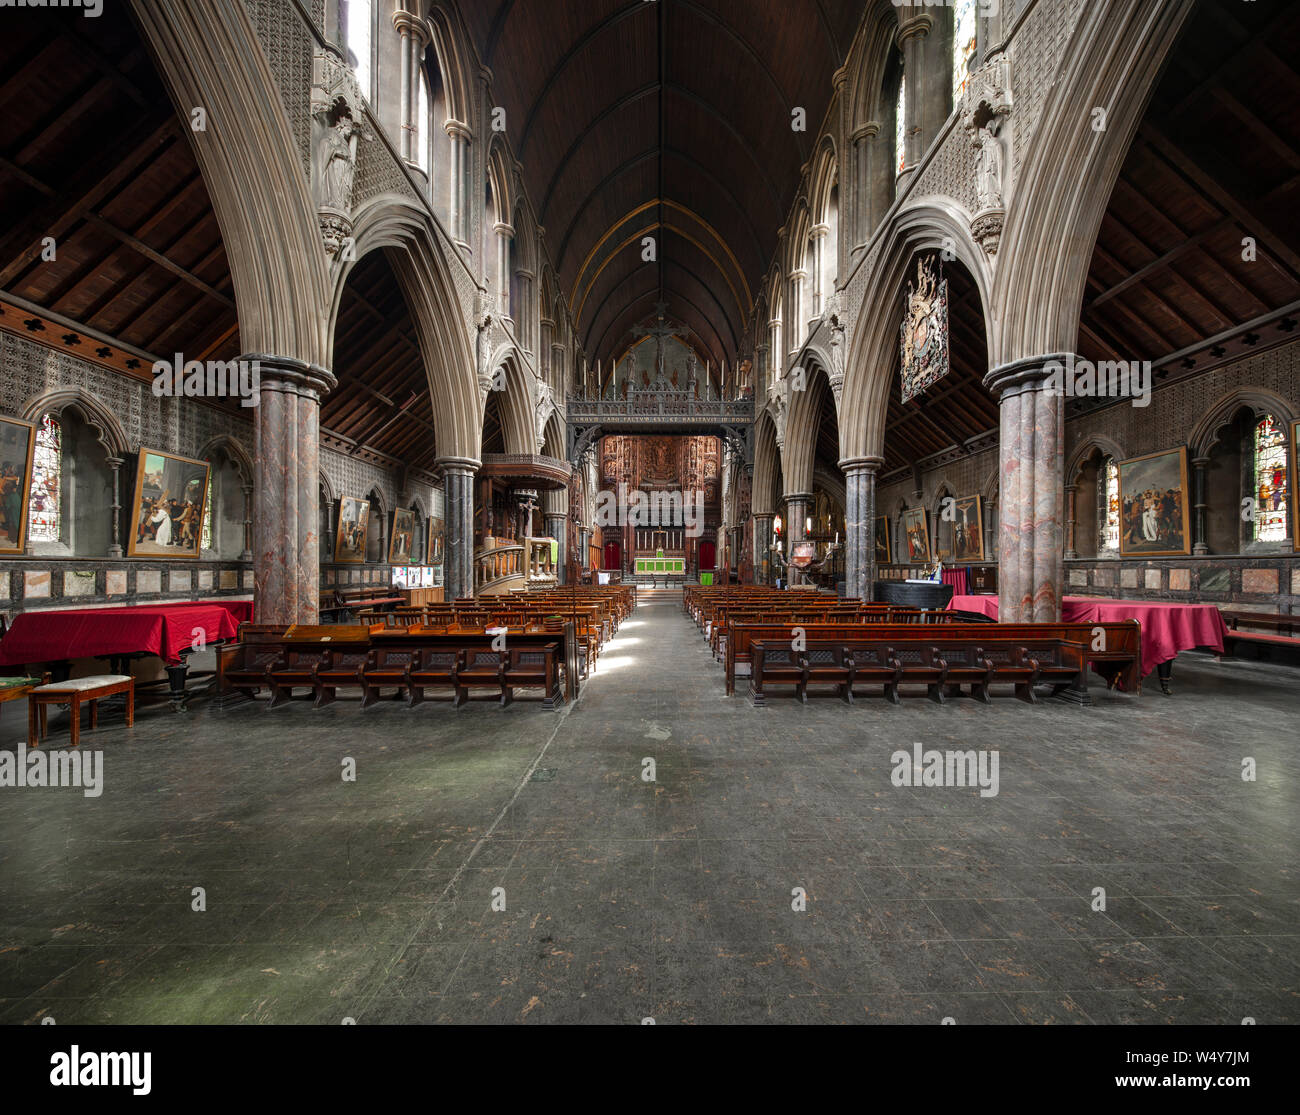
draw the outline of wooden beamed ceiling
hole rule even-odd
[[[745,0],[573,0],[557,5],[515,0],[478,0],[460,6],[485,63],[493,71],[493,96],[506,109],[507,129],[578,328],[578,337],[591,360],[607,363],[627,349],[630,328],[652,316],[656,301],[665,300],[669,318],[690,328],[712,365],[733,362],[757,293],[748,288],[766,272],[831,93],[831,76],[843,62],[863,7],[852,0],[789,0],[775,5]],[[658,258],[653,264],[642,259],[642,236],[656,237]],[[808,131],[793,131],[790,116],[796,107],[806,110]]]

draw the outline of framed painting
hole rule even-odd
[[[398,509],[393,512],[392,527],[388,559],[390,564],[407,563],[412,560],[416,516],[414,511],[406,509]]]
[[[1119,462],[1120,528],[1120,556],[1176,556],[1190,553],[1189,511],[1186,448],[1181,447]]]
[[[913,508],[903,510],[901,522],[906,542],[907,562],[929,564],[932,560],[927,516],[924,508]]]
[[[877,565],[893,563],[893,555],[891,546],[889,521],[887,516],[878,516],[875,520],[875,558]]]
[[[1297,470],[1300,459],[1300,419],[1291,422],[1290,433],[1290,486],[1288,492],[1288,498],[1291,508],[1293,548],[1296,552],[1300,552],[1300,509],[1296,496],[1297,490],[1300,486],[1300,474]]]
[[[340,563],[363,563],[366,558],[366,546],[369,510],[369,500],[341,496],[334,560]]]
[[[162,451],[141,448],[138,459],[128,551],[129,557],[199,558],[210,469],[209,463]]]
[[[19,419],[5,417],[0,419],[0,522],[0,555],[24,554],[27,538],[28,512],[31,501],[33,462],[37,430],[35,424]],[[44,507],[47,502],[57,510],[59,491],[37,490]],[[59,482],[55,475],[49,482],[55,486]]]
[[[938,530],[940,537],[939,556],[954,563],[981,562],[985,560],[982,515],[982,500],[978,494],[964,497],[955,497],[950,508],[951,519],[947,514],[942,514]]]
[[[445,523],[442,518],[431,517],[429,524],[428,541],[426,553],[426,563],[432,566],[441,566],[444,560],[445,538]]]

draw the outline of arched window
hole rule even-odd
[[[59,542],[61,533],[62,487],[62,429],[58,420],[50,413],[41,417],[37,430],[33,457],[32,480],[28,511],[29,519],[28,542]]]
[[[427,177],[431,175],[431,103],[428,83],[422,66],[419,72],[419,99],[414,126],[414,150],[417,164]]]
[[[1256,502],[1254,522],[1254,542],[1276,542],[1284,540],[1287,536],[1289,486],[1288,481],[1285,426],[1272,415],[1266,415],[1255,424],[1253,440],[1253,471]]]
[[[346,42],[347,60],[354,72],[361,91],[368,101],[373,103],[373,69],[372,64],[374,11],[371,0],[340,0],[340,22]]]
[[[1110,457],[1106,457],[1097,473],[1097,490],[1096,503],[1098,510],[1098,532],[1097,551],[1099,555],[1108,552],[1117,553],[1119,549],[1120,515],[1118,464]]]
[[[954,20],[952,83],[954,107],[964,92],[969,79],[969,63],[975,54],[977,38],[976,0],[957,0],[953,10]]]
[[[896,173],[901,174],[905,168],[906,154],[906,73],[900,79],[895,111]]]

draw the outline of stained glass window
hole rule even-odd
[[[372,13],[370,0],[345,0],[344,10],[349,61],[354,71],[362,93],[368,101],[372,100],[371,61],[371,33]]]
[[[976,0],[957,0],[954,10],[953,66],[953,99],[955,104],[965,90],[969,78],[968,64],[976,49]]]
[[[212,473],[209,469],[205,498],[205,504],[201,540],[201,550],[209,550],[213,549],[212,540],[213,510],[212,495]]]
[[[1099,518],[1099,533],[1098,548],[1099,552],[1118,551],[1119,545],[1120,510],[1119,483],[1119,469],[1113,458],[1106,457],[1098,474],[1098,505],[1102,512]]]
[[[906,128],[905,123],[906,97],[906,74],[900,80],[898,96],[896,106],[895,132],[897,173],[901,174],[905,167],[906,150],[905,145]]]
[[[61,426],[53,415],[45,414],[38,425],[34,449],[32,485],[29,506],[29,541],[56,542],[60,541],[61,515]]]
[[[1254,533],[1255,541],[1267,542],[1280,541],[1286,539],[1288,512],[1288,484],[1285,427],[1271,415],[1267,415],[1256,424],[1254,439],[1254,472],[1257,500]]]

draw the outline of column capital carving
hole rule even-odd
[[[437,458],[434,463],[436,468],[444,475],[452,473],[471,475],[477,472],[481,466],[481,461],[475,458],[449,456]]]
[[[847,475],[854,473],[877,473],[884,464],[884,458],[877,456],[863,456],[843,459],[838,462],[841,471]]]
[[[896,39],[900,48],[910,38],[918,36],[924,37],[934,28],[935,22],[933,17],[927,13],[920,13],[900,21]]]
[[[507,223],[502,222],[498,222],[493,225],[493,230],[498,236],[509,239],[513,239],[515,235],[515,230],[513,226]]]
[[[294,358],[267,354],[250,353],[239,356],[239,360],[256,363],[260,390],[294,391],[299,394],[320,397],[337,387],[337,380],[331,372],[323,367]]]
[[[782,496],[786,503],[803,502],[811,502],[815,499],[813,493],[809,492],[796,492],[794,493],[786,493]]]
[[[455,140],[463,140],[467,142],[472,139],[472,131],[467,124],[460,121],[448,118],[444,123],[443,127],[448,136]]]
[[[850,136],[851,141],[856,144],[865,139],[875,139],[880,133],[881,126],[879,122],[874,120],[865,122],[853,131]]]
[[[1028,391],[1039,390],[1054,371],[1058,374],[1064,369],[1069,353],[1055,353],[1022,358],[992,369],[983,377],[983,385],[999,398]]]
[[[424,21],[414,13],[399,9],[393,13],[392,21],[395,30],[402,34],[414,38],[422,45],[427,45],[431,38],[429,31]]]

